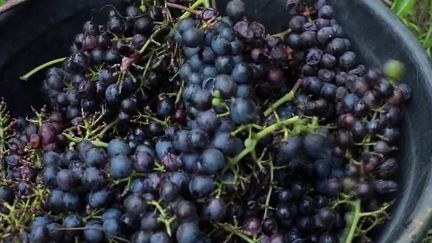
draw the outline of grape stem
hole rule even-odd
[[[0,161],[2,160],[6,152],[7,152],[6,141],[8,137],[8,132],[11,126],[9,114],[8,115],[6,104],[2,99],[0,102]],[[3,163],[0,163],[0,172],[2,176],[1,178],[6,178],[6,176]]]
[[[143,54],[151,43],[153,43],[155,37],[166,28],[163,27],[158,28],[156,31],[155,30],[152,34],[140,50],[139,53],[142,54]]]
[[[20,77],[20,79],[26,81],[32,76],[36,73],[48,67],[62,62],[66,60],[66,57],[62,57],[62,58],[55,59],[40,65],[37,67],[33,69],[24,75]]]
[[[294,85],[291,91],[289,92],[271,105],[264,113],[265,117],[267,117],[270,115],[277,109],[284,104],[294,99],[295,95],[295,94],[299,88],[302,82],[302,81],[300,78]]]
[[[215,226],[222,229],[227,232],[232,233],[244,240],[245,242],[250,243],[256,243],[259,242],[255,240],[250,238],[249,236],[245,234],[235,227],[229,224],[223,223],[216,223]]]
[[[192,10],[194,10],[200,6],[203,5],[206,7],[210,7],[209,0],[198,0],[192,4],[189,9]],[[191,16],[191,13],[188,9],[188,11],[182,14],[179,18],[180,20],[185,19]]]
[[[78,143],[84,140],[83,138],[79,138],[72,135],[66,133],[62,133],[67,139],[73,142]],[[89,140],[92,144],[98,147],[104,147],[104,148],[108,147],[108,143],[103,142],[99,140]]]
[[[108,131],[116,126],[119,122],[119,120],[114,120],[114,121],[104,127],[104,129],[96,136],[101,139],[102,139]]]
[[[251,134],[251,138],[249,140],[248,138],[248,143],[245,149],[242,151],[237,156],[230,160],[229,166],[231,167],[235,164],[237,163],[247,155],[253,151],[254,151],[256,146],[260,140],[273,133],[277,130],[283,127],[301,122],[303,120],[298,116],[294,116],[294,117],[281,121],[265,128],[260,131],[261,132]]]
[[[166,6],[168,7],[182,10],[187,11],[195,15],[199,15],[200,13],[200,11],[195,10],[184,6],[179,4],[172,3],[168,3],[167,1]]]
[[[353,242],[355,235],[358,223],[359,223],[361,216],[362,218],[361,209],[361,203],[360,199],[358,199],[351,203],[351,205],[354,210],[353,219],[349,229],[349,232],[344,242],[346,243],[350,243]]]
[[[271,197],[273,188],[274,174],[274,167],[272,158],[270,157],[269,161],[270,167],[270,172],[269,185],[269,189],[266,198],[265,206],[264,211],[263,219],[266,219],[270,202]]]
[[[155,207],[156,209],[160,214],[159,221],[163,223],[164,224],[168,235],[171,236],[172,236],[171,225],[175,219],[175,217],[173,217],[169,218],[165,209],[156,201],[152,200],[147,203]]]
[[[282,32],[281,32],[271,35],[271,37],[278,37],[282,39],[288,34],[291,33],[291,29],[288,29],[286,30]]]

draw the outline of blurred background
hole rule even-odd
[[[419,41],[424,47],[426,51],[431,58],[432,54],[432,0],[383,0],[386,5],[390,7],[395,14],[399,17],[404,24],[410,28],[412,32],[416,35]]]

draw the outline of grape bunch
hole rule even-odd
[[[368,242],[374,230],[389,217],[390,202],[398,188],[395,178],[398,171],[398,161],[395,155],[399,132],[398,126],[411,95],[409,85],[398,83],[403,73],[403,64],[392,60],[381,70],[360,63],[341,27],[334,18],[334,10],[325,0],[297,1],[287,4],[286,30],[276,34],[267,33],[265,26],[246,17],[247,1],[231,0],[226,7],[227,16],[223,16],[206,0],[198,0],[191,3],[184,1],[131,1],[123,13],[110,6],[107,24],[96,24],[97,19],[84,23],[83,32],[76,35],[69,57],[58,59],[63,65],[49,69],[43,87],[48,96],[48,104],[31,119],[9,117],[4,103],[0,103],[0,239],[9,242],[167,242],[190,243],[201,242],[294,243]]]
[[[77,34],[71,47],[71,55],[58,60],[63,61],[63,66],[50,69],[43,84],[43,89],[49,98],[50,106],[66,114],[66,119],[71,120],[78,117],[83,113],[92,113],[98,110],[101,105],[107,107],[107,116],[127,123],[143,107],[154,101],[149,99],[162,91],[163,87],[169,82],[169,78],[173,71],[170,61],[172,57],[168,54],[171,50],[170,41],[158,36],[157,32],[167,31],[168,23],[162,25],[156,23],[163,21],[165,17],[162,8],[158,6],[149,7],[146,12],[142,12],[137,6],[132,5],[126,9],[125,17],[114,9],[109,11],[109,17],[107,23],[103,25],[98,24],[94,21],[87,21],[83,26],[82,32]],[[142,56],[142,54],[151,42],[158,43],[158,47]],[[159,30],[154,33],[155,29]]]

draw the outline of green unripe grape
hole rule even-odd
[[[384,64],[384,71],[387,76],[394,79],[399,80],[401,79],[405,71],[405,67],[403,63],[397,60],[390,60]]]

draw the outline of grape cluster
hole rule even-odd
[[[63,66],[49,69],[43,87],[49,98],[49,106],[30,119],[10,119],[0,103],[0,179],[5,181],[0,183],[0,239],[11,242],[177,242],[181,243],[208,242],[260,242],[265,243],[290,242],[363,242],[370,237],[369,231],[387,219],[389,202],[398,188],[394,178],[399,167],[395,154],[399,133],[398,125],[411,92],[407,84],[397,83],[403,72],[401,63],[391,60],[383,70],[362,65],[334,17],[334,10],[325,0],[297,1],[288,4],[287,30],[270,36],[261,23],[245,18],[247,1],[233,0],[226,5],[227,16],[222,16],[205,0],[196,0],[190,6],[182,1],[170,1],[162,5],[145,1],[134,1],[123,14],[114,9],[110,11],[107,25],[97,25],[94,20],[84,24],[82,33],[77,35],[71,48],[72,54],[64,60]]]
[[[173,70],[170,66],[170,60],[169,51],[161,53],[161,51],[172,46],[166,40],[154,34],[154,30],[166,31],[166,27],[156,23],[163,21],[165,17],[160,6],[149,7],[146,12],[142,12],[137,6],[132,5],[126,9],[125,17],[115,10],[109,11],[109,19],[105,25],[99,25],[94,21],[88,21],[84,24],[82,33],[77,34],[71,47],[71,55],[65,58],[63,66],[50,69],[44,82],[43,88],[49,98],[50,106],[65,113],[68,121],[78,117],[83,113],[92,113],[98,110],[101,105],[108,107],[107,115],[115,119],[126,122],[130,121],[135,114],[150,102],[149,98],[161,92],[161,88],[166,85]],[[158,42],[158,47],[145,55],[141,55],[145,48],[150,42]]]

